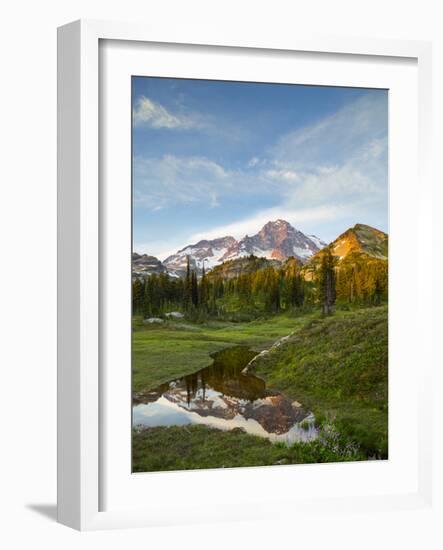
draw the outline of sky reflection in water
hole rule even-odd
[[[141,425],[147,427],[199,424],[224,430],[240,428],[250,434],[268,438],[272,441],[283,441],[289,444],[298,441],[308,441],[317,438],[317,431],[314,425],[315,417],[297,402],[293,402],[281,393],[267,389],[264,381],[250,373],[241,373],[255,353],[244,346],[235,346],[213,355],[214,363],[194,374],[164,384],[152,391],[139,393],[134,396],[133,419],[134,426]]]

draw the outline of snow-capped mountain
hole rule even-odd
[[[163,263],[169,272],[182,273],[186,271],[187,261],[189,255],[191,267],[201,270],[204,266],[207,271],[224,261],[226,255],[237,242],[233,237],[228,236],[211,240],[202,240],[195,244],[187,246],[165,259]]]
[[[141,255],[135,252],[132,255],[132,273],[133,277],[142,277],[156,273],[159,274],[167,271],[166,267],[156,257],[145,254]]]
[[[321,239],[314,235],[307,235],[307,237],[315,243],[319,249],[321,249],[327,246],[327,243],[321,240]]]
[[[301,261],[305,261],[323,247],[315,242],[314,238],[319,242],[320,240],[315,237],[309,237],[293,227],[287,221],[279,219],[279,220],[269,222],[255,235],[251,237],[247,235],[234,246],[231,249],[224,258],[224,260],[253,255],[259,257],[264,257],[270,259],[284,260],[291,256],[295,257]]]
[[[280,219],[275,221],[270,221],[255,235],[251,236],[247,235],[239,241],[231,236],[224,237],[212,240],[202,240],[195,244],[189,245],[170,256],[163,263],[170,273],[183,273],[186,269],[188,255],[192,266],[200,270],[204,267],[209,270],[225,261],[252,255],[269,259],[284,260],[292,255],[302,262],[306,261],[327,244],[314,235],[307,236],[286,221]]]

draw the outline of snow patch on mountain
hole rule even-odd
[[[312,256],[313,255],[311,250],[310,249],[306,247],[304,248],[298,247],[294,247],[294,256],[297,256],[295,257],[306,259]]]
[[[316,236],[314,235],[307,235],[308,238],[320,249],[321,249],[327,246],[327,243],[326,243]]]
[[[187,260],[189,256],[191,266],[201,272],[203,268],[210,270],[226,261],[253,255],[257,257],[282,261],[291,256],[296,257],[299,261],[304,262],[326,245],[322,240],[313,235],[307,236],[284,220],[279,219],[265,224],[259,232],[251,237],[247,235],[238,241],[231,236],[227,236],[211,240],[202,240],[197,243],[189,245],[165,259],[163,263],[169,272],[182,273],[186,271]]]

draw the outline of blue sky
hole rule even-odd
[[[254,234],[268,221],[283,218],[305,233],[314,234],[328,242],[356,223],[364,223],[388,231],[388,91],[382,90],[292,85],[132,77],[133,152],[133,248],[136,252],[153,254],[163,260],[178,249],[202,239],[231,235],[237,238]]]

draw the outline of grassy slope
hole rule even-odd
[[[320,418],[331,417],[341,433],[358,442],[367,454],[387,457],[388,416],[387,403],[388,359],[388,337],[387,306],[348,312],[338,312],[331,318],[312,320],[284,344],[259,360],[256,369],[257,374],[265,378],[269,386],[282,391],[306,405]]]
[[[201,425],[175,427],[157,427],[133,432],[133,472],[139,472],[180,470],[229,467],[236,467],[329,462],[340,462],[359,459],[356,455],[343,449],[338,450],[334,440],[330,439],[325,442],[299,443],[289,448],[282,444],[272,444],[266,439],[246,434],[242,430],[221,431]]]
[[[168,321],[161,325],[143,325],[140,317],[135,317],[133,321],[133,391],[139,391],[152,388],[177,377],[194,372],[210,364],[212,360],[210,354],[227,347],[239,344],[249,345],[253,349],[259,351],[268,347],[279,338],[289,334],[303,325],[310,316],[293,317],[279,316],[268,319],[244,323],[210,322],[200,325],[179,321]]]

